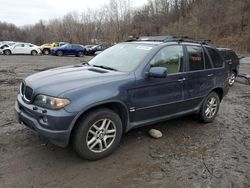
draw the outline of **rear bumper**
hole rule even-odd
[[[45,127],[42,121],[42,117],[45,115],[41,112],[36,112],[32,113],[29,109],[28,107],[23,104],[18,100],[17,100],[15,104],[15,109],[17,118],[20,124],[21,123],[22,123],[35,132],[44,137],[54,144],[61,147],[65,147],[68,145],[70,137],[71,130],[69,128],[65,130],[55,130],[54,128],[57,126],[66,126],[70,127],[71,119],[75,118],[73,117],[75,116],[66,117],[63,115],[51,116],[50,114],[46,114],[47,119],[48,117],[48,121],[46,124],[47,127],[51,127],[51,129]]]

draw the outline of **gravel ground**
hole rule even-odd
[[[0,187],[87,187],[162,187],[166,188],[183,187],[205,188],[210,187],[235,187],[244,188],[250,187],[250,86],[245,84],[244,80],[239,80],[231,89],[223,101],[218,115],[214,122],[209,124],[201,124],[193,115],[141,128],[131,131],[124,136],[121,144],[117,151],[109,157],[95,162],[91,162],[80,159],[70,148],[60,148],[53,145],[16,122],[14,111],[14,104],[18,88],[21,80],[29,75],[46,69],[60,66],[80,63],[89,59],[85,58],[41,56],[34,57],[28,56],[0,56]],[[154,139],[148,136],[148,130],[153,127],[163,132],[163,137],[159,139]],[[250,74],[250,58],[243,58],[241,66],[241,72]]]

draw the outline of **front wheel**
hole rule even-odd
[[[120,142],[122,135],[122,123],[120,117],[116,113],[111,110],[104,108],[96,110],[89,113],[79,121],[79,122],[73,136],[73,146],[75,150],[82,158],[90,160],[97,160],[105,157],[111,154],[118,146]]]
[[[4,55],[11,55],[11,51],[9,50],[5,50],[4,53]]]
[[[211,92],[205,99],[202,105],[200,112],[200,118],[202,122],[207,123],[212,122],[216,116],[218,112],[220,104],[220,100],[218,94],[215,92]]]
[[[63,56],[63,52],[61,51],[59,51],[55,54],[58,56]]]
[[[49,49],[43,49],[43,51],[42,51],[44,55],[49,55],[51,53]]]

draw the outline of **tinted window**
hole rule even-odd
[[[189,59],[189,71],[203,70],[204,68],[203,51],[202,47],[198,46],[187,46],[187,50]]]
[[[204,51],[205,65],[206,70],[207,69],[211,69],[212,67],[211,62],[207,53],[207,52]]]
[[[219,51],[219,52],[223,59],[228,60],[229,58],[226,51]]]
[[[171,74],[181,72],[183,71],[183,50],[182,46],[177,45],[175,46],[169,46],[162,49],[157,53],[151,61],[150,63],[151,67],[166,67],[167,69],[168,74]]]
[[[223,65],[223,61],[221,57],[217,51],[211,48],[207,48],[208,51],[213,63],[215,68],[222,67]]]

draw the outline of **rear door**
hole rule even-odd
[[[219,51],[209,47],[206,47],[206,49],[208,53],[214,68],[215,81],[214,79],[215,85],[216,87],[220,87],[225,88],[223,87],[228,87],[228,83],[229,69],[228,64],[225,64],[220,54],[219,55]]]
[[[187,71],[185,77],[186,77],[186,81],[184,83],[184,98],[185,102],[184,102],[186,110],[191,110],[199,107],[199,105],[202,101],[205,96],[214,88],[215,82],[215,73],[211,63],[208,55],[201,45],[185,45],[185,49],[187,56]]]

